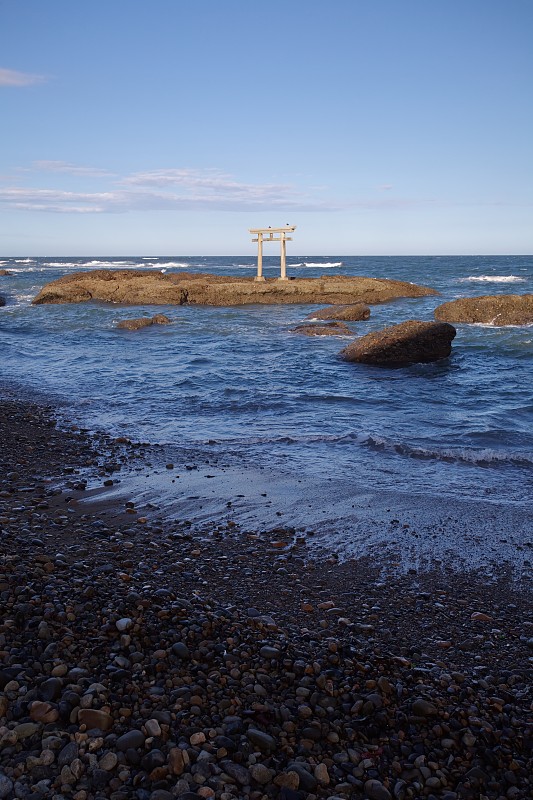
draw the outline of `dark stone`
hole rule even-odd
[[[333,321],[320,324],[305,324],[297,326],[291,331],[309,336],[328,336],[335,335],[340,336],[353,335],[353,331],[344,323],[339,321]]]
[[[118,750],[125,752],[130,749],[136,749],[144,746],[145,742],[145,737],[141,730],[133,729],[117,738],[116,745]]]
[[[220,765],[224,771],[242,785],[247,785],[251,783],[251,776],[249,770],[241,765],[229,760],[222,760]]]
[[[434,315],[436,319],[448,322],[462,323],[482,323],[495,326],[516,325],[527,325],[533,323],[533,293],[523,295],[507,295],[483,296],[467,298],[462,298],[442,304],[435,309]]]
[[[173,654],[179,658],[186,660],[190,659],[190,652],[187,646],[182,642],[177,642],[173,644],[171,649]]]
[[[62,680],[57,677],[50,677],[39,686],[39,695],[42,700],[47,701],[55,700],[60,697],[63,686]]]
[[[247,735],[253,745],[260,749],[261,751],[268,752],[276,750],[277,746],[277,742],[273,737],[266,733],[257,729],[249,728],[247,732]]]
[[[141,767],[148,772],[150,772],[157,767],[163,766],[166,762],[166,757],[160,750],[154,749],[149,752],[142,758],[141,763]]]
[[[287,769],[294,771],[300,776],[300,786],[304,792],[313,793],[318,785],[318,782],[314,775],[307,770],[300,762],[290,762]]]
[[[96,768],[91,772],[90,777],[91,783],[93,788],[97,790],[105,788],[109,782],[112,776],[108,771]]]
[[[66,765],[69,765],[78,757],[79,751],[78,745],[74,742],[69,742],[60,752],[58,756],[58,766],[61,768]]]
[[[385,366],[400,366],[412,363],[423,363],[432,362],[449,356],[451,352],[451,343],[456,334],[455,328],[447,323],[433,322],[425,322],[411,320],[383,329],[359,338],[342,350],[340,355],[347,361]]]
[[[287,787],[282,787],[280,793],[280,800],[305,800],[305,792],[294,790]]]

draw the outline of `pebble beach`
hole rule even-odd
[[[352,560],[311,556],[306,538],[293,528],[244,529],[236,522],[205,524],[201,529],[153,504],[138,505],[136,497],[106,495],[120,474],[151,457],[148,446],[57,424],[53,407],[6,397],[1,401],[0,567],[0,798],[75,800],[265,799],[304,800],[347,798],[444,798],[531,798],[533,793],[530,741],[533,621],[529,591],[505,565],[488,577],[481,571],[459,572],[444,564],[431,572],[386,573],[377,553]]]

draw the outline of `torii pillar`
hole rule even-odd
[[[286,226],[281,228],[249,229],[250,233],[254,234],[258,237],[251,240],[258,243],[257,274],[255,281],[265,281],[262,265],[263,259],[263,243],[266,241],[280,241],[280,280],[284,281],[288,280],[286,273],[286,241],[292,241],[292,237],[287,236],[287,233],[293,233],[297,226]]]

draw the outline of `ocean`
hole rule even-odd
[[[351,337],[305,337],[290,330],[319,306],[161,307],[95,304],[31,306],[31,300],[45,283],[71,272],[101,268],[134,268],[193,271],[242,276],[255,274],[254,257],[144,257],[0,258],[0,267],[13,273],[0,279],[0,293],[7,301],[0,311],[3,386],[10,391],[54,400],[64,418],[83,427],[156,445],[161,461],[131,477],[138,491],[202,525],[231,514],[247,527],[282,525],[313,533],[319,549],[351,555],[373,548],[405,565],[430,559],[456,559],[462,563],[512,565],[523,574],[530,569],[533,523],[533,326],[496,328],[482,325],[458,325],[450,359],[395,369],[349,364],[338,356]],[[287,258],[288,275],[314,278],[326,273],[401,279],[435,288],[441,296],[399,300],[371,308],[371,319],[353,324],[354,337],[408,319],[432,320],[434,307],[456,297],[505,293],[533,293],[533,256],[400,257],[302,256]],[[167,314],[174,323],[133,333],[115,330],[118,320],[160,312]],[[278,274],[278,258],[264,258],[265,276]],[[165,472],[164,462],[189,463],[196,469]]]

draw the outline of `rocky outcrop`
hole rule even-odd
[[[67,275],[46,285],[34,300],[34,304],[78,303],[94,300],[134,305],[155,304],[173,305],[194,304],[221,306],[231,306],[249,304],[316,304],[321,303],[342,304],[359,302],[370,303],[380,303],[400,297],[419,297],[437,294],[436,290],[401,281],[362,277],[330,276],[318,278],[293,279],[286,281],[271,279],[258,283],[252,278],[239,278],[197,273],[166,273],[138,270],[95,270]]]
[[[306,319],[330,320],[356,321],[367,320],[370,316],[370,307],[364,303],[356,303],[354,304],[330,306],[323,309],[320,309],[307,315]]]
[[[118,323],[116,327],[119,329],[123,329],[131,331],[134,331],[157,324],[167,325],[173,323],[165,314],[158,314],[151,317],[145,317],[123,320]]]
[[[6,301],[5,297],[4,297],[0,295],[0,307],[1,307],[6,305]]]
[[[9,270],[4,269],[0,269],[0,276],[8,276],[12,274]]]
[[[342,322],[336,321],[335,321],[324,324],[302,324],[293,329],[292,332],[303,334],[309,336],[339,335],[344,336],[349,335],[353,335],[353,331],[346,325]]]
[[[340,355],[347,361],[388,366],[405,365],[411,363],[422,363],[435,361],[449,356],[451,351],[451,343],[456,334],[455,328],[447,323],[435,322],[426,322],[410,320],[363,336],[342,350]]]
[[[468,298],[462,298],[442,304],[436,308],[434,314],[436,319],[449,322],[464,323],[482,323],[495,326],[516,325],[525,325],[533,323],[533,293],[523,295],[505,295],[483,296]]]

